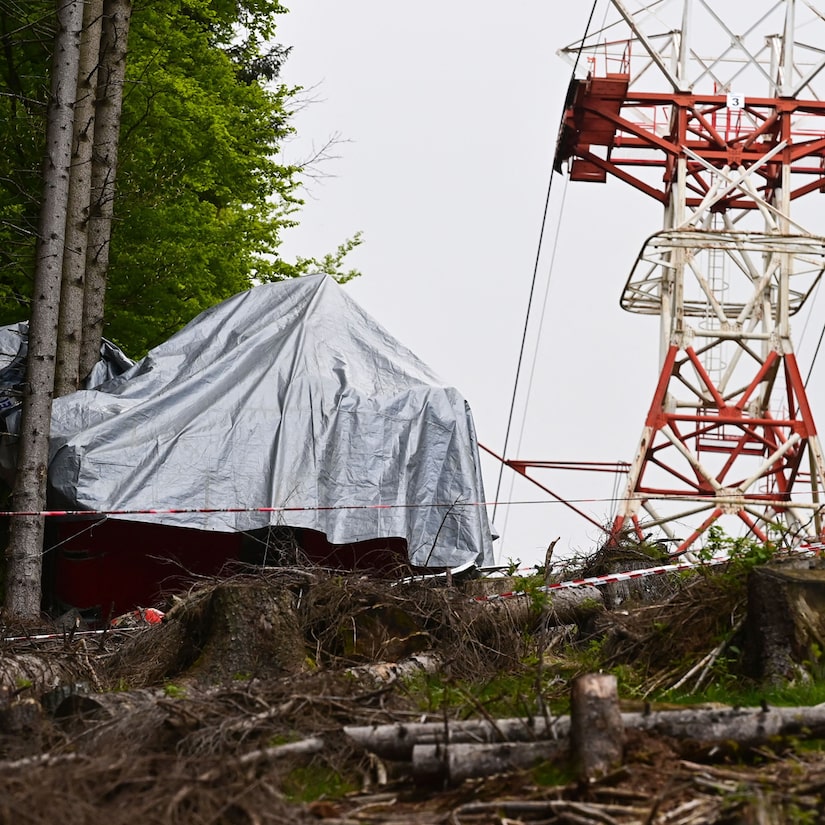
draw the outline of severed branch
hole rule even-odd
[[[239,756],[234,762],[239,766],[247,766],[276,761],[297,756],[311,756],[321,751],[325,745],[324,740],[319,737],[313,737],[266,748],[253,750]],[[220,777],[223,768],[216,768],[202,774],[198,779],[202,782],[212,782]]]
[[[677,690],[684,685],[699,671],[699,674],[694,685],[694,691],[698,691],[710,672],[712,666],[730,643],[731,640],[744,624],[746,617],[741,617],[731,629],[731,630],[721,642],[686,673],[674,684],[670,687],[669,691],[673,691]]]

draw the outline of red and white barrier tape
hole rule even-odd
[[[693,562],[683,562],[602,575],[568,580],[540,587],[531,592],[550,592],[554,590],[580,587],[585,586],[604,586],[608,584],[635,580],[662,574],[683,572],[703,567],[709,567],[728,563],[732,560],[726,556],[712,558],[708,560]],[[475,597],[475,601],[490,601],[528,595],[528,591],[521,590]],[[822,552],[822,545],[818,544],[807,545],[796,552],[801,555],[809,555]]]

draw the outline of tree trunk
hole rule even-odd
[[[98,78],[91,185],[91,206],[89,218],[83,313],[83,335],[80,354],[79,375],[81,380],[85,379],[98,360],[103,329],[105,296],[107,281],[118,155],[118,148],[129,29],[131,14],[131,0],[105,0]]]
[[[72,151],[73,117],[83,13],[83,0],[58,0],[58,30],[52,66],[52,79],[47,125],[47,148],[43,174],[44,184],[38,231],[33,299],[29,325],[27,365],[18,446],[17,471],[13,491],[13,503],[15,511],[38,512],[45,508],[50,431],[62,265]],[[41,557],[43,538],[43,519],[39,516],[17,516],[12,521],[7,556],[8,561],[5,606],[8,615],[23,619],[34,619],[39,616],[41,593]]]
[[[90,208],[92,150],[94,138],[95,104],[102,23],[103,0],[85,0],[83,34],[81,39],[74,122],[74,150],[72,160],[62,279],[55,384],[55,396],[63,396],[79,388],[79,368],[82,331],[88,221]]]

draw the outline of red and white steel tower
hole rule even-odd
[[[791,320],[815,290],[825,266],[825,238],[810,233],[790,210],[804,197],[825,193],[825,93],[825,69],[825,6],[810,2],[712,2],[689,0],[650,2],[633,10],[622,0],[609,0],[604,26],[561,52],[586,70],[571,83],[557,149],[558,167],[566,166],[572,181],[604,183],[610,175],[663,204],[663,227],[645,240],[621,295],[621,306],[628,312],[660,316],[660,372],[612,531],[661,529],[684,552],[714,521],[734,519],[758,539],[768,539],[776,527],[794,542],[822,534],[821,509],[825,502],[825,464],[804,382],[792,345]]]

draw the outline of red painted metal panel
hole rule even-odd
[[[236,533],[197,530],[143,522],[110,519],[96,523],[90,519],[56,520],[48,558],[47,597],[59,609],[76,608],[94,623],[104,623],[135,608],[159,604],[171,593],[187,588],[196,577],[211,576],[240,569],[239,563],[276,563],[276,558],[265,559],[260,549],[266,542]],[[344,570],[368,570],[374,572],[394,572],[407,564],[407,540],[397,537],[383,538],[342,545],[330,544],[323,533],[304,529],[290,531],[289,541],[295,544],[295,561]]]
[[[51,553],[53,596],[60,606],[77,608],[95,621],[105,621],[140,606],[156,605],[165,594],[181,589],[196,576],[217,574],[229,561],[239,561],[242,541],[242,534],[195,530],[141,522],[111,519],[98,523],[83,519],[56,522],[56,547]]]

